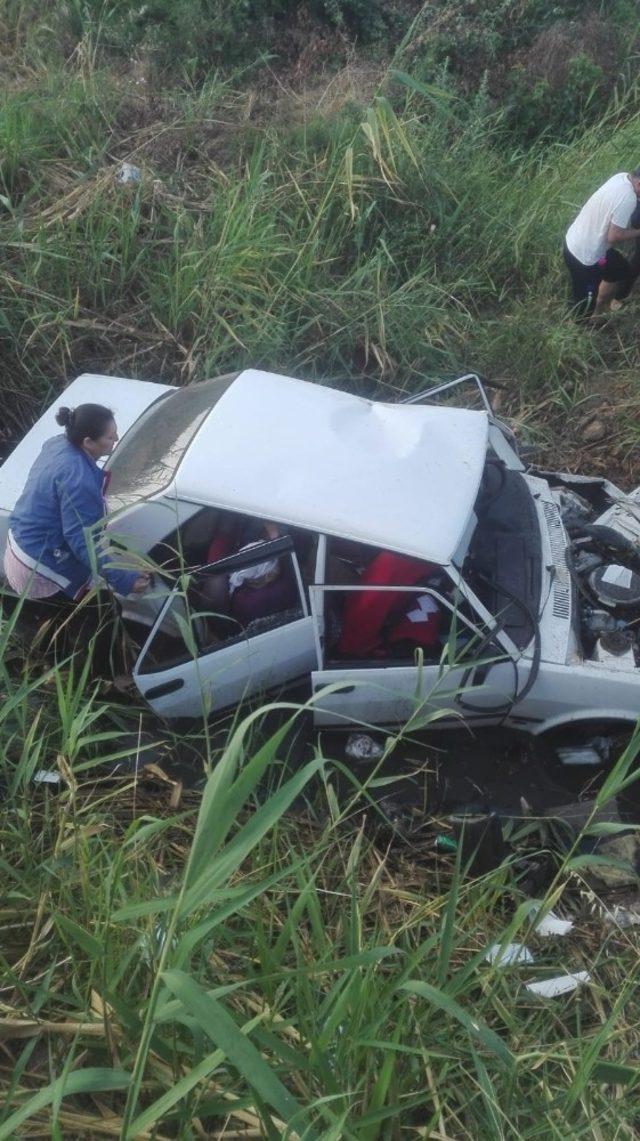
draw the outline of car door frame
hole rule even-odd
[[[268,658],[274,664],[270,672],[273,679],[267,689],[278,689],[308,675],[315,658],[313,622],[293,541],[288,535],[265,542],[201,567],[196,572],[182,575],[164,602],[136,660],[133,672],[134,682],[143,699],[159,715],[166,718],[209,716],[265,691],[263,683]],[[178,595],[187,599],[187,592],[196,575],[228,573],[271,558],[290,556],[296,584],[300,617],[279,626],[247,636],[242,634],[214,646],[203,646],[198,639],[197,612],[190,612],[189,623],[193,633],[195,654],[150,671],[141,670],[152,645]],[[221,701],[213,698],[214,678],[220,678],[224,675]],[[290,665],[286,650],[278,655],[286,642],[291,645]],[[247,672],[243,681],[243,666]]]
[[[506,682],[505,666],[516,694],[529,665],[527,654],[520,651],[500,627],[499,620],[488,611],[465,582],[457,568],[451,565],[442,568],[484,629],[467,618],[456,605],[434,588],[419,586],[332,585],[324,582],[324,555],[326,543],[319,543],[316,582],[309,590],[316,640],[316,668],[312,673],[315,721],[318,726],[358,723],[390,725],[411,721],[416,728],[418,721],[436,715],[440,724],[487,724],[499,722],[505,717],[505,703],[497,700],[490,688],[484,688],[493,670],[500,669],[492,678],[492,685]],[[326,666],[324,599],[327,592],[344,593],[360,590],[374,590],[404,594],[428,595],[483,642],[491,641],[499,647],[498,655],[484,654],[476,660],[446,661],[446,644],[439,662],[425,662],[420,655],[416,663],[396,663],[391,660],[364,662],[346,660]],[[436,691],[446,677],[447,688],[440,696],[447,697],[459,684],[464,692],[443,708]],[[445,716],[445,709],[450,709],[450,716]],[[363,692],[369,689],[369,699]]]

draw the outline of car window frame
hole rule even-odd
[[[323,632],[316,642],[319,670],[326,671],[349,669],[384,669],[403,668],[414,663],[413,659],[387,658],[333,658],[326,654],[326,640],[324,636],[325,617],[324,604],[320,610],[314,601],[320,596],[324,601],[324,595],[329,592],[342,594],[365,591],[404,594],[412,594],[417,597],[428,595],[441,607],[450,613],[451,619],[463,624],[481,642],[497,639],[499,631],[488,627],[484,629],[460,612],[455,603],[448,599],[438,590],[422,585],[399,585],[367,584],[346,586],[321,583],[317,583],[310,586],[311,608],[316,630],[319,630],[321,616]],[[464,667],[474,668],[484,662],[484,656],[477,658],[468,657],[456,663]],[[500,648],[505,656],[512,658],[506,647],[498,642]],[[439,664],[433,661],[425,664]],[[495,625],[495,618],[490,621]]]
[[[196,628],[190,623],[197,652],[195,659],[190,654],[161,663],[154,663],[153,669],[145,670],[144,663],[153,642],[178,594],[182,592],[185,598],[190,587],[199,575],[209,573],[228,573],[276,557],[290,556],[298,595],[299,616],[291,621],[298,621],[309,617],[310,609],[294,543],[291,537],[287,535],[253,545],[247,550],[237,552],[222,559],[199,567],[195,570],[181,573],[160,609],[136,660],[135,673],[144,677],[167,670],[234,646],[253,637],[259,637],[262,631],[247,634],[244,627],[237,635],[214,645],[201,643]]]

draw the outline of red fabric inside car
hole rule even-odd
[[[367,590],[347,592],[343,608],[341,634],[336,647],[338,653],[352,657],[384,656],[383,626],[394,614],[399,616],[401,632],[392,629],[389,636],[390,641],[408,638],[422,645],[432,644],[438,633],[437,614],[428,616],[429,621],[415,623],[405,619],[406,611],[410,610],[417,597],[415,593],[402,593]],[[381,586],[417,585],[435,569],[432,564],[388,551],[380,551],[363,571],[360,581],[362,585]]]
[[[211,564],[233,553],[235,546],[235,537],[234,533],[224,532],[218,532],[210,542],[206,558],[206,563]]]

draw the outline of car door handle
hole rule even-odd
[[[153,687],[147,691],[142,693],[142,696],[147,699],[157,698],[169,694],[178,690],[184,686],[184,678],[177,678]]]

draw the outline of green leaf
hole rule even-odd
[[[238,778],[234,780],[242,742],[257,714],[252,714],[243,721],[234,734],[206,784],[195,830],[185,883],[188,889],[209,867],[213,857],[223,843],[241,808],[269,765],[275,760],[279,746],[290,727],[291,721],[280,727],[257,751]]]
[[[17,1136],[16,1131],[24,1122],[60,1097],[123,1089],[129,1085],[130,1075],[125,1071],[99,1067],[74,1071],[68,1075],[64,1075],[36,1093],[0,1126],[0,1141],[12,1141]]]
[[[617,823],[613,822],[595,822],[587,825],[582,835],[591,837],[598,836],[614,836],[622,834],[631,834],[636,832],[640,832],[640,826],[621,822]]]
[[[54,913],[54,921],[59,929],[82,948],[91,960],[98,960],[102,959],[104,951],[103,945],[93,936],[78,924],[61,913]]]
[[[171,1085],[170,1089],[158,1098],[139,1115],[132,1123],[130,1129],[131,1136],[135,1137],[152,1127],[157,1122],[180,1101],[187,1096],[199,1082],[208,1078],[215,1069],[224,1061],[225,1055],[222,1050],[217,1049],[205,1057],[186,1074]]]
[[[212,890],[227,881],[262,838],[281,817],[311,778],[324,764],[323,758],[318,758],[308,764],[287,782],[262,805],[216,857],[211,866],[205,866],[197,880],[185,891],[179,910],[179,917],[183,920],[189,913],[209,900]]]
[[[416,79],[405,72],[391,68],[389,74],[391,79],[405,86],[414,92],[422,95],[431,102],[437,105],[451,102],[454,97],[452,93],[444,89],[432,84],[426,84]]]
[[[636,1066],[630,1066],[619,1063],[606,1061],[600,1061],[595,1064],[591,1073],[591,1077],[595,1080],[605,1082],[612,1084],[621,1084],[628,1085],[637,1081],[640,1077],[640,1067]]]
[[[470,1016],[460,1005],[444,992],[430,985],[419,980],[410,980],[400,985],[400,989],[407,992],[427,999],[431,1004],[458,1021],[463,1026],[470,1036],[478,1041],[504,1064],[511,1069],[515,1066],[515,1059],[501,1038],[493,1031],[477,1018]]]
[[[175,960],[176,966],[184,966],[186,958],[191,955],[200,941],[205,938],[221,923],[246,907],[257,897],[268,891],[282,879],[293,874],[303,861],[299,859],[292,864],[286,865],[264,880],[256,881],[247,890],[228,889],[220,894],[225,897],[223,905],[216,910],[195,927],[186,932],[179,941]]]
[[[174,909],[177,901],[178,897],[175,893],[170,896],[157,898],[136,903],[124,906],[114,911],[111,917],[114,922],[123,922],[153,914],[160,914]]]
[[[245,1080],[263,1101],[274,1109],[282,1120],[289,1125],[296,1117],[303,1118],[304,1110],[281,1082],[246,1035],[239,1027],[223,1005],[209,995],[192,979],[182,971],[171,970],[163,973],[163,980],[208,1036],[238,1070]],[[304,1137],[316,1136],[307,1129]]]
[[[194,834],[191,855],[189,859],[185,882],[187,889],[210,866],[212,858],[225,840],[230,828],[234,825],[237,814],[269,765],[275,760],[278,748],[289,727],[289,721],[262,745],[246,766],[240,777],[235,777],[244,738],[258,714],[252,713],[238,727],[205,785]]]
[[[594,854],[581,854],[567,860],[564,866],[566,870],[574,870],[586,868],[608,867],[620,870],[626,873],[632,872],[638,877],[638,874],[631,863],[627,861],[610,858]]]

